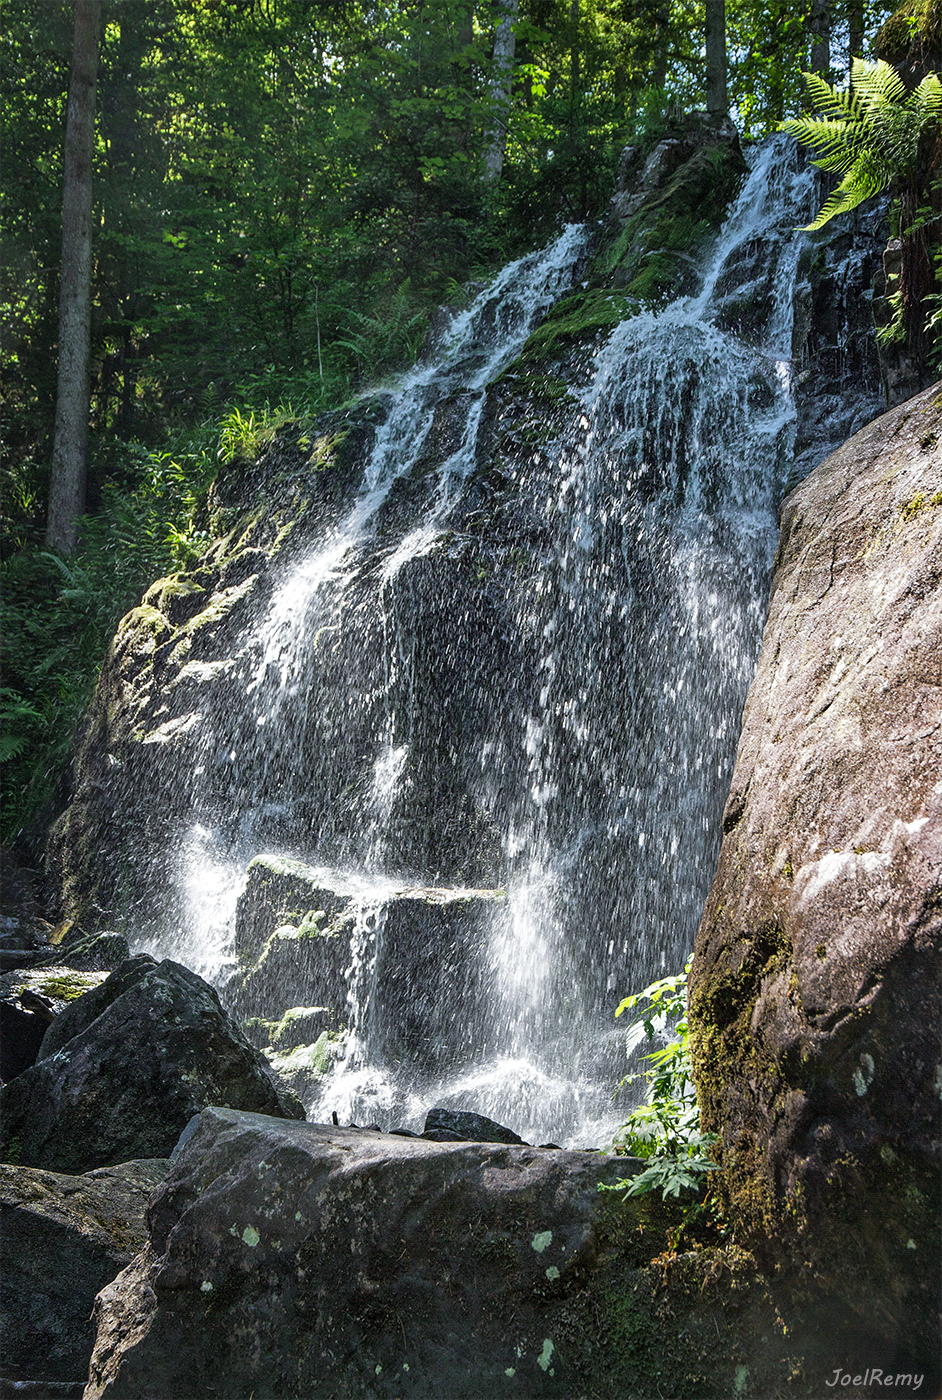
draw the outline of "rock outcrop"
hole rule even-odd
[[[366,983],[383,988],[382,1002],[370,1016],[370,1048],[384,1057],[409,1062],[424,1070],[441,1070],[462,1049],[451,1022],[439,1005],[434,991],[444,978],[467,1009],[492,992],[481,972],[482,959],[476,956],[489,938],[493,905],[503,899],[503,891],[441,888],[399,888],[386,881],[373,887],[337,872],[267,855],[253,859],[235,914],[235,949],[242,968],[229,981],[223,996],[234,1015],[248,1018],[247,1031],[261,1046],[285,1049],[305,1043],[298,1036],[304,1019],[312,1030],[308,1044],[348,1023],[350,990],[368,1000]]]
[[[720,1134],[723,1171],[717,1179],[733,1220],[761,1248],[809,1267],[808,1284],[860,1319],[887,1348],[935,1362],[939,1219],[939,999],[942,947],[942,385],[937,385],[856,434],[786,499],[763,652],[747,704],[716,877],[702,919],[690,982],[694,1064],[706,1128]]]
[[[168,1156],[189,1119],[207,1105],[221,1103],[278,1116],[303,1117],[302,1107],[276,1088],[263,1056],[248,1043],[220,1005],[217,993],[195,974],[168,959],[160,963],[143,954],[127,961],[100,985],[70,1004],[49,1027],[40,1048],[40,1059],[0,1090],[0,1143],[5,1161],[73,1174],[137,1158]]]
[[[133,1161],[75,1176],[0,1164],[0,1228],[3,1240],[3,1268],[0,1274],[0,1343],[3,1381],[18,1382],[28,1394],[25,1384],[81,1382],[87,1375],[94,1337],[91,1313],[96,1293],[132,1261],[146,1241],[145,1206],[171,1164],[165,1160]]]

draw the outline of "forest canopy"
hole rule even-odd
[[[88,493],[81,552],[68,562],[42,549],[55,413],[63,198],[63,146],[76,10],[70,0],[22,0],[8,11],[2,36],[4,265],[2,299],[3,529],[8,658],[3,693],[7,758],[31,752],[36,734],[54,734],[59,766],[109,626],[153,574],[199,553],[197,504],[221,458],[276,415],[309,416],[341,403],[365,383],[414,357],[437,305],[462,301],[468,285],[570,221],[600,218],[611,196],[620,152],[628,142],[653,146],[671,113],[707,105],[704,0],[392,0],[101,0],[93,156]],[[815,60],[833,81],[844,81],[851,57],[892,8],[872,0],[726,0],[726,90],[732,116],[746,139],[763,135],[803,106],[802,70]],[[7,811],[15,833],[30,800]],[[36,599],[49,604],[42,630],[32,614]]]

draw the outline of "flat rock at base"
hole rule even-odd
[[[223,1103],[280,1116],[303,1116],[303,1109],[277,1092],[264,1057],[250,1045],[222,1009],[216,992],[193,972],[167,959],[159,964],[144,954],[123,964],[100,985],[68,1006],[51,1026],[43,1042],[39,1061],[0,1090],[0,1127],[4,1155],[22,1165],[76,1173],[137,1157],[169,1155],[188,1120],[208,1104]]]
[[[354,1396],[479,1398],[573,1396],[573,1381],[555,1322],[602,1246],[601,1219],[612,1197],[598,1194],[597,1185],[635,1174],[642,1164],[592,1153],[478,1143],[434,1143],[373,1132],[285,1122],[230,1110],[207,1108],[149,1210],[148,1250],[98,1296],[98,1337],[85,1400],[194,1400],[303,1396],[307,1400]]]
[[[427,1137],[431,1132],[442,1131],[453,1134],[456,1138],[470,1141],[528,1145],[513,1131],[482,1115],[468,1111],[437,1108],[429,1111],[426,1117],[423,1135]]]
[[[3,1242],[3,1268],[0,1277],[0,1348],[5,1376],[22,1383],[56,1382],[63,1385],[86,1375],[94,1338],[91,1315],[95,1294],[134,1258],[146,1240],[145,1208],[148,1199],[169,1169],[169,1160],[146,1160],[126,1163],[77,1177],[10,1165],[0,1165],[0,1226]]]

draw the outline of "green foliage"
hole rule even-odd
[[[817,74],[805,74],[809,95],[819,115],[794,118],[783,123],[783,129],[818,152],[815,166],[843,177],[808,229],[816,231],[836,215],[854,209],[865,200],[883,191],[893,181],[910,184],[917,179],[920,139],[942,115],[942,85],[935,74],[928,74],[909,96],[897,71],[883,60],[872,64],[857,58],[852,62],[852,88],[848,93],[833,87]]]
[[[645,1080],[645,1102],[632,1110],[615,1140],[616,1151],[644,1158],[651,1164],[625,1187],[610,1187],[632,1196],[659,1190],[663,1199],[680,1196],[682,1191],[701,1189],[705,1175],[718,1168],[707,1153],[716,1140],[715,1135],[701,1133],[698,1106],[690,1069],[689,1030],[686,1016],[688,961],[683,973],[662,979],[623,1000],[615,1013],[618,1017],[646,1002],[646,1008],[630,1025],[626,1044],[630,1056],[643,1038],[652,1045],[668,1036],[672,1037],[643,1057],[650,1067],[641,1074],[629,1074],[621,1086]]]
[[[98,512],[82,519],[79,551],[67,561],[11,531],[8,552],[0,568],[0,612],[4,684],[0,697],[2,723],[3,811],[0,838],[5,842],[41,840],[41,825],[52,817],[66,781],[73,737],[89,701],[105,651],[117,623],[155,577],[193,565],[209,540],[199,521],[220,441],[219,429],[207,429],[177,443],[177,451],[152,453],[131,444],[108,461],[112,474],[102,487]]]

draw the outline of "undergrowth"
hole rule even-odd
[[[644,1080],[645,1100],[631,1111],[614,1142],[616,1152],[642,1158],[650,1164],[638,1175],[618,1185],[599,1188],[621,1190],[631,1197],[659,1190],[664,1200],[689,1191],[700,1192],[707,1175],[718,1167],[708,1154],[717,1137],[701,1132],[699,1108],[691,1072],[687,1015],[687,984],[690,967],[689,959],[682,973],[662,979],[625,998],[616,1010],[616,1017],[647,1004],[629,1027],[626,1043],[628,1054],[633,1054],[643,1039],[655,1047],[643,1057],[649,1068],[626,1076],[619,1089]]]

